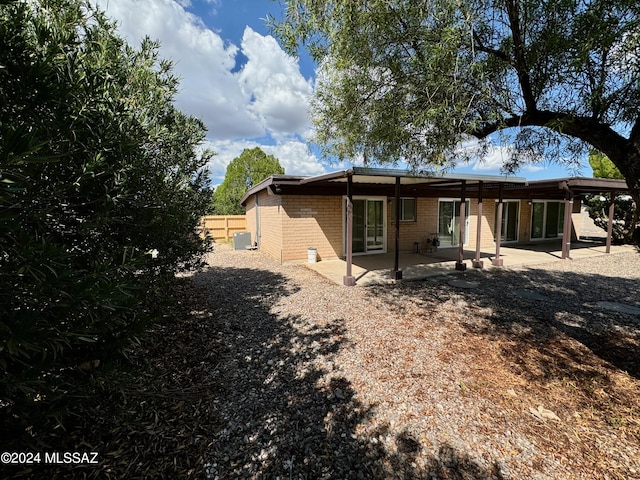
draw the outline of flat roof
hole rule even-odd
[[[526,178],[504,175],[452,174],[426,171],[422,172],[404,170],[361,167],[352,168],[311,176],[273,175],[249,190],[240,201],[243,206],[250,196],[266,189],[271,193],[282,194],[317,195],[346,195],[346,183],[351,179],[354,195],[371,195],[394,196],[393,190],[398,179],[402,189],[402,196],[459,196],[464,184],[466,197],[472,198],[477,197],[482,193],[488,196],[495,195],[498,190],[502,190],[504,198],[563,198],[568,188],[574,195],[589,193],[623,192],[628,190],[626,183],[622,180],[575,177],[533,181],[527,182]]]

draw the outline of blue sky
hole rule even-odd
[[[118,22],[120,34],[136,47],[145,34],[161,42],[160,56],[173,60],[175,73],[181,77],[181,90],[176,99],[177,106],[186,113],[201,118],[208,127],[207,146],[218,153],[209,165],[213,186],[222,182],[227,164],[245,149],[258,146],[279,159],[287,174],[298,175],[314,175],[344,167],[319,158],[318,148],[309,148],[308,140],[313,132],[308,113],[309,98],[314,94],[315,67],[308,57],[292,58],[285,53],[265,25],[267,15],[282,16],[282,0],[94,0],[114,20]],[[475,163],[456,169],[458,173],[499,174],[500,163],[507,155],[508,147],[496,145],[482,164]],[[524,167],[517,175],[533,180],[571,175],[575,173],[555,165]],[[583,176],[592,176],[591,168],[587,165],[579,174]]]

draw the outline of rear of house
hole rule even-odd
[[[383,253],[395,250],[397,237],[399,252],[424,251],[436,248],[456,248],[462,240],[465,249],[474,249],[478,246],[484,250],[496,248],[497,218],[501,216],[500,243],[524,243],[562,238],[567,217],[577,220],[580,214],[580,193],[574,196],[561,188],[562,179],[527,183],[524,179],[486,176],[451,176],[418,177],[399,170],[354,169],[313,177],[277,175],[269,178],[249,191],[242,202],[246,207],[247,228],[262,251],[281,262],[303,261],[307,259],[309,246],[315,248],[320,259],[345,257],[350,242],[352,255]],[[349,198],[353,206],[351,242],[347,241],[347,207]],[[568,221],[573,239],[580,235],[581,221]],[[623,188],[625,185],[602,184],[599,180],[597,187]],[[399,203],[399,221],[396,222],[396,198]],[[460,221],[462,210],[465,218],[462,226]],[[569,209],[571,216],[565,216],[565,209]]]

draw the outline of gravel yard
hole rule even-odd
[[[216,385],[201,396],[215,417],[215,427],[209,427],[206,449],[193,475],[211,479],[476,478],[515,479],[601,478],[640,479],[640,315],[606,309],[606,302],[620,302],[640,308],[640,254],[632,253],[553,263],[537,268],[466,272],[388,286],[347,288],[332,283],[301,265],[280,265],[257,252],[233,251],[226,245],[218,245],[208,259],[209,269],[193,275],[190,296],[193,306],[191,325],[201,325],[207,350],[190,381]],[[173,337],[167,342],[178,347],[175,356],[190,349],[188,341]],[[477,284],[477,288],[463,289],[448,284],[454,278]]]

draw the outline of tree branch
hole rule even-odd
[[[496,57],[513,66],[512,60],[503,52],[499,50],[493,49],[485,45],[482,41],[478,34],[474,30],[473,35],[476,49],[482,52],[487,53]]]
[[[596,121],[592,118],[577,116],[565,113],[549,111],[536,111],[527,112],[522,115],[516,115],[506,118],[500,122],[488,124],[469,133],[479,139],[485,138],[493,133],[507,128],[532,126],[545,127],[562,134],[575,137],[593,146],[611,158],[618,158],[623,154],[629,141],[607,125]],[[640,136],[640,120],[634,127],[635,132]]]
[[[520,13],[518,9],[517,2],[513,0],[508,0],[506,3],[507,12],[509,19],[510,27],[514,43],[515,67],[518,77],[527,111],[533,112],[537,110],[536,102],[531,85],[531,81],[529,76],[525,54],[525,46],[520,25]]]

